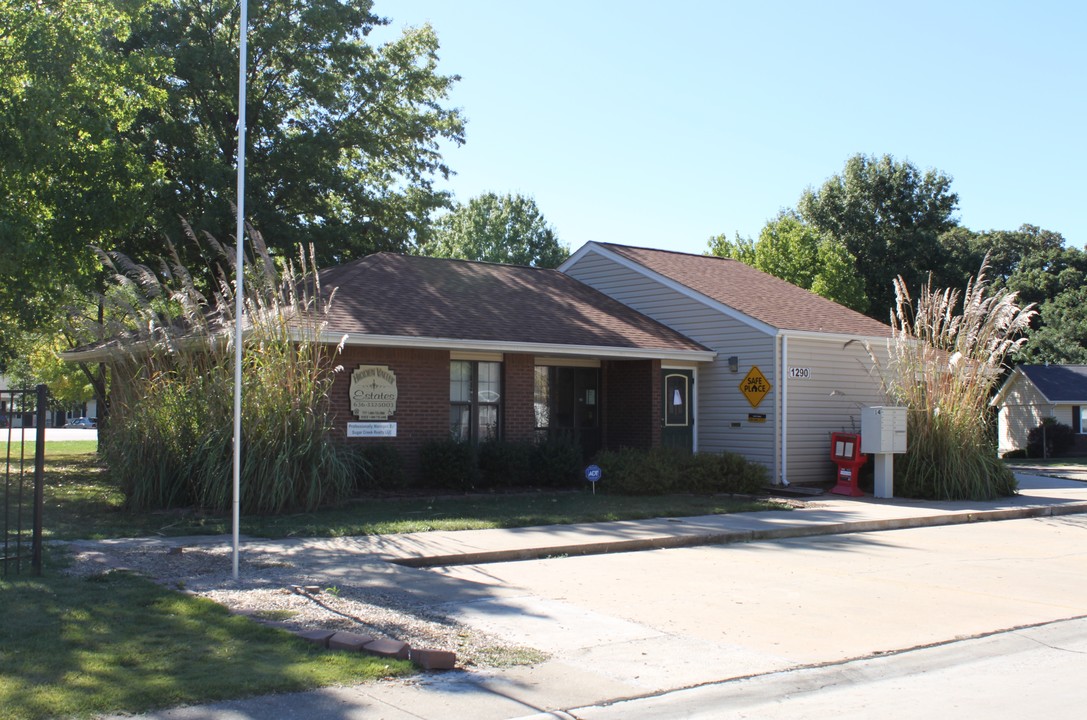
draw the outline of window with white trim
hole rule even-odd
[[[501,362],[454,360],[450,364],[450,431],[452,439],[474,443],[499,438],[501,395]]]

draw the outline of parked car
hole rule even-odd
[[[90,429],[96,427],[96,419],[84,417],[77,418],[74,418],[68,421],[64,426],[66,428],[79,428]]]

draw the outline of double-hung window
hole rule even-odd
[[[501,362],[454,360],[450,364],[450,430],[452,438],[464,442],[476,443],[499,437],[501,396]]]

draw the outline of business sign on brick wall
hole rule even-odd
[[[397,437],[397,422],[347,422],[347,437],[355,438],[360,437]]]
[[[395,374],[387,366],[361,365],[352,372],[349,392],[351,409],[355,416],[361,420],[386,420],[396,413],[398,390]]]

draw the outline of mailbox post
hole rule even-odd
[[[903,407],[868,407],[861,410],[861,452],[875,454],[874,479],[874,495],[878,498],[893,498],[893,455],[907,452],[907,409]]]
[[[865,494],[858,488],[860,469],[868,459],[861,451],[861,436],[854,433],[833,432],[831,436],[831,459],[838,465],[836,485],[829,491],[833,493],[855,497]]]

